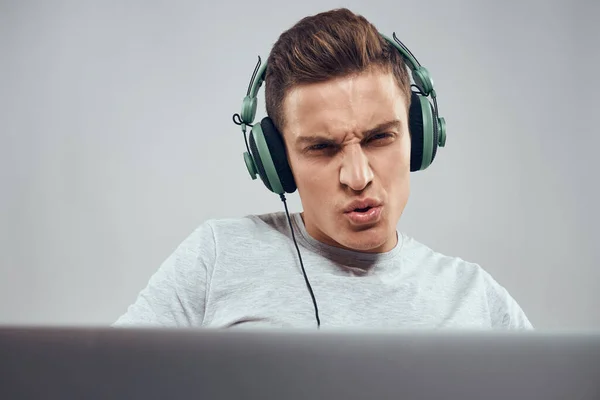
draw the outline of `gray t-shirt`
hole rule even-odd
[[[306,285],[285,212],[268,214],[206,221],[187,237],[161,266],[125,313],[115,322],[114,326],[204,327],[210,328],[249,327],[317,328],[313,303]],[[533,329],[528,318],[508,292],[477,264],[439,254],[398,230],[398,244],[389,252],[376,254],[356,252],[327,245],[312,238],[306,231],[300,214],[292,213],[291,218],[304,266],[318,305],[322,329],[333,328],[398,328],[437,329],[444,328],[489,329]]]

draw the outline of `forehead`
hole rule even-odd
[[[407,114],[407,102],[392,73],[388,73],[377,70],[373,70],[353,75],[334,79],[324,82],[301,85],[294,88],[289,92],[285,99],[283,108],[286,122],[283,132],[287,139],[294,139],[300,136],[313,135],[326,135],[332,137],[354,133],[359,134],[383,122],[398,119],[406,126]]]

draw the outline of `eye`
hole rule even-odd
[[[307,151],[312,152],[331,151],[335,148],[334,147],[333,145],[329,143],[318,143],[307,148]]]
[[[382,141],[391,138],[393,135],[389,133],[377,133],[379,134],[375,134],[368,138],[368,142],[378,141]]]

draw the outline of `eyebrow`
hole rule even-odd
[[[379,124],[373,128],[363,132],[363,136],[368,136],[372,134],[381,132],[387,130],[391,128],[395,128],[399,129],[403,123],[400,120],[396,119],[395,120],[387,121]],[[299,144],[305,143],[309,144],[318,143],[324,143],[333,144],[337,142],[333,139],[322,136],[316,135],[310,136],[301,136],[296,139],[296,143]]]

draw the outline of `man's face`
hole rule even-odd
[[[286,123],[283,132],[289,160],[304,210],[303,217],[307,232],[315,239],[334,246],[365,252],[387,252],[397,244],[396,227],[408,200],[410,189],[410,140],[408,126],[407,102],[391,73],[370,70],[358,75],[336,79],[322,83],[303,85],[292,89],[285,99],[284,108]],[[370,199],[378,205],[366,211],[346,212],[352,201]]]

